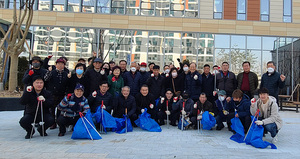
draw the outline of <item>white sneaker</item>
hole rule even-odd
[[[276,134],[277,135],[273,138],[272,143],[275,144],[278,140],[278,135]]]

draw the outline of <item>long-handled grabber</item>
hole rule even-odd
[[[249,128],[246,135],[245,136],[243,141],[245,141],[246,138],[253,123],[255,118],[257,117],[258,119],[259,113],[260,110],[258,108],[253,118]]]

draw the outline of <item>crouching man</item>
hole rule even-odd
[[[85,114],[89,109],[90,108],[88,102],[88,100],[83,96],[84,90],[84,86],[80,84],[77,84],[75,88],[74,93],[70,94],[69,94],[63,98],[63,100],[59,103],[57,107],[61,112],[60,116],[58,118],[57,122],[59,126],[59,132],[58,136],[64,136],[64,135],[66,132],[66,126],[71,125],[73,125],[74,126],[79,118],[80,117],[79,112],[81,112]]]
[[[258,125],[263,125],[265,133],[270,132],[271,136],[273,139],[273,143],[277,142],[278,138],[277,137],[278,132],[282,126],[282,120],[279,115],[278,110],[278,106],[276,100],[276,98],[272,96],[269,96],[269,92],[268,89],[264,88],[262,88],[258,90],[259,95],[259,99],[251,104],[250,111],[252,115],[256,115],[255,114],[258,108],[260,112],[258,119],[255,123]]]
[[[47,136],[46,130],[52,125],[54,124],[54,119],[50,113],[49,110],[53,104],[53,101],[52,96],[50,92],[44,89],[44,82],[42,77],[40,76],[36,76],[32,79],[33,83],[33,88],[32,86],[28,86],[24,92],[20,100],[20,103],[25,106],[24,116],[20,119],[19,124],[20,122],[21,127],[25,129],[27,133],[25,137],[25,139],[30,139],[31,137],[35,132],[32,126],[32,122],[38,123],[43,121],[44,123],[40,123],[37,129],[41,136]],[[43,133],[42,126],[44,124],[44,131]],[[34,121],[35,116],[36,116],[36,120]],[[39,107],[38,105],[39,102]]]

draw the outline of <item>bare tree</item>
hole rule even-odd
[[[9,91],[13,91],[17,86],[18,61],[18,56],[25,50],[24,45],[33,17],[33,12],[34,0],[25,0],[24,2],[20,0],[20,7],[17,14],[16,0],[14,0],[13,15],[12,23],[8,31],[3,31],[5,30],[1,27],[0,26],[0,30],[4,36],[3,41],[2,41],[0,46],[3,51],[9,56],[10,56],[11,61],[10,70]],[[5,40],[8,44],[8,46],[6,47],[2,46]],[[21,28],[21,27],[24,23],[24,27],[25,25],[24,32]]]

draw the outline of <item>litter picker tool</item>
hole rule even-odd
[[[101,116],[100,129],[100,133],[103,133],[104,132],[104,128],[102,123],[104,115],[102,114],[104,114],[103,111],[104,111],[103,107],[104,103],[103,105],[103,101],[102,99],[101,108]]]
[[[184,119],[184,115],[182,114],[181,125],[181,129],[183,132],[183,125]],[[183,101],[183,106],[182,113],[184,110],[184,105],[185,103]]]
[[[167,127],[169,130],[169,115],[167,113]],[[168,100],[166,100],[166,107],[167,111],[169,111],[168,108]]]
[[[44,138],[44,127],[43,112],[42,105],[42,101],[38,101],[38,102],[35,115],[34,120],[32,124],[32,129],[30,135],[30,141],[31,139],[33,134],[34,128],[36,121],[37,116],[39,107],[41,106],[41,115],[42,121],[38,124],[42,124],[42,129],[43,133],[42,134]]]
[[[40,125],[42,125],[42,129],[43,141],[44,139],[45,134],[44,125],[43,112],[43,108],[42,101],[39,101],[41,109],[41,120]]]
[[[253,123],[255,118],[257,117],[258,119],[259,113],[260,110],[258,108],[253,118],[250,126],[248,130],[246,135],[245,136],[243,141],[245,141],[245,139],[246,139],[250,129]]]
[[[126,130],[125,132],[127,133],[128,128],[127,127],[127,106],[125,109],[125,124],[126,128],[125,126]]]

